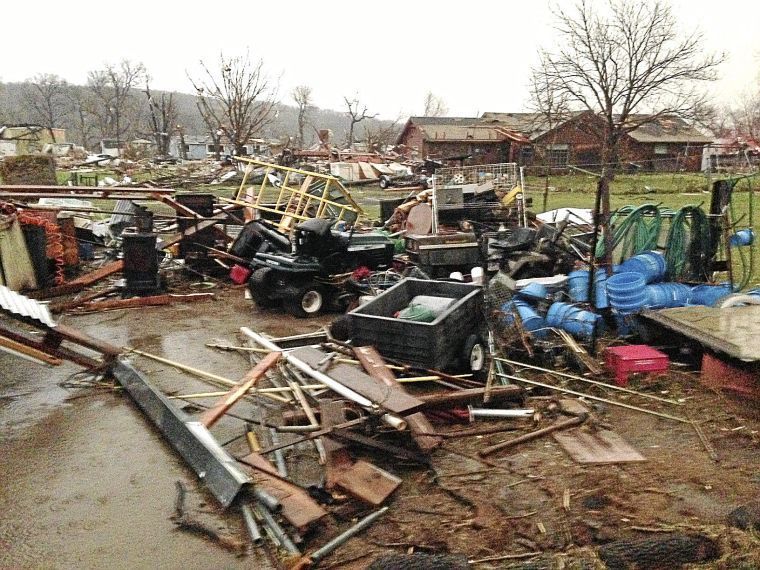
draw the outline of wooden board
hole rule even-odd
[[[374,170],[370,164],[365,162],[358,162],[359,166],[361,170],[362,176],[365,179],[373,179],[378,178]]]
[[[337,480],[337,485],[354,497],[375,506],[382,504],[401,484],[402,480],[388,472],[366,461],[359,460],[349,469],[344,472]]]
[[[278,477],[276,469],[264,458],[258,454],[253,453],[240,459],[247,472],[254,480],[255,484],[278,499],[283,507],[280,513],[286,520],[301,532],[305,530],[327,514],[325,510],[309,496],[305,490]]]
[[[326,454],[325,473],[325,485],[328,490],[334,488],[338,479],[342,473],[353,466],[353,461],[344,445],[334,438],[324,435],[321,439]],[[344,402],[340,400],[333,400],[329,401],[320,401],[320,416],[322,428],[325,429],[344,423],[346,420],[344,406]]]
[[[406,391],[403,386],[399,384],[393,372],[388,368],[379,352],[372,346],[354,347],[353,352],[364,368],[367,373],[385,385],[405,393]],[[435,429],[422,412],[417,412],[406,417],[413,439],[421,450],[428,452],[442,445],[443,439],[435,435]]]
[[[554,433],[553,437],[576,462],[583,464],[604,464],[647,461],[645,457],[624,440],[617,433],[607,430],[599,430],[595,432],[589,432],[583,429],[575,429],[567,431]]]
[[[342,363],[337,363],[321,371],[336,381],[363,396],[387,411],[401,415],[409,415],[422,409],[425,405],[424,401],[407,394],[400,388],[389,386],[358,369],[353,365]],[[293,351],[293,355],[315,369],[319,369],[318,363],[327,355],[322,351],[309,347],[304,347]]]

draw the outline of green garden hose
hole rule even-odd
[[[616,211],[611,220],[610,225],[615,228],[613,233],[612,246],[613,251],[618,250],[621,259],[626,259],[641,252],[656,249],[662,224],[661,209],[656,204],[645,204],[638,207],[625,206]],[[600,240],[596,249],[596,258],[604,257],[604,241]]]

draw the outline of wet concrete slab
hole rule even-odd
[[[175,482],[182,481],[189,490],[187,508],[198,518],[222,532],[238,538],[246,537],[240,516],[234,510],[224,513],[124,392],[91,388],[64,388],[58,385],[80,369],[72,365],[50,368],[0,353],[0,471],[3,475],[0,497],[0,567],[25,568],[211,568],[272,568],[262,550],[242,558],[206,540],[178,531],[170,518],[174,512]],[[239,326],[248,326],[276,336],[313,331],[330,319],[295,321],[277,312],[259,313],[243,297],[242,290],[221,291],[212,306],[186,305],[63,317],[62,321],[115,344],[132,346],[237,380],[250,368],[246,358],[236,353],[215,351],[204,346],[216,338],[236,345]],[[136,357],[132,361],[167,393],[185,393],[218,389],[162,364]],[[225,418],[213,432],[220,441],[240,430],[240,422]],[[241,402],[240,414],[253,414],[257,406]]]

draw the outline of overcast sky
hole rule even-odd
[[[126,58],[144,63],[153,78],[152,88],[191,92],[186,72],[197,73],[199,60],[212,61],[223,51],[227,55],[242,54],[247,48],[255,59],[261,57],[272,76],[279,77],[281,101],[291,103],[292,87],[302,84],[312,87],[316,106],[343,110],[343,95],[356,95],[385,120],[422,112],[425,93],[429,90],[444,99],[452,116],[472,116],[485,111],[524,111],[528,74],[541,46],[552,47],[552,17],[548,1],[481,0],[424,2],[389,0],[366,2],[352,0],[257,2],[204,2],[168,0],[101,2],[35,0],[3,2],[3,54],[0,58],[0,81],[20,81],[39,73],[55,73],[74,83],[85,83],[87,71]],[[720,102],[727,103],[757,83],[760,70],[760,0],[671,0],[684,31],[703,30],[707,50],[726,52],[729,58],[721,70],[722,79],[713,89]],[[573,5],[569,0],[559,0],[562,6]]]

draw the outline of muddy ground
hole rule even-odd
[[[534,552],[586,555],[599,545],[624,537],[650,537],[675,530],[704,532],[718,538],[723,560],[702,567],[751,568],[760,555],[757,539],[724,526],[726,514],[736,506],[760,497],[759,419],[756,404],[709,392],[693,374],[677,372],[655,382],[637,381],[633,386],[652,393],[685,400],[684,406],[652,405],[631,395],[622,401],[697,420],[719,455],[718,463],[710,458],[691,426],[610,406],[594,407],[595,418],[611,427],[648,459],[642,463],[588,466],[576,464],[550,436],[492,456],[486,462],[476,458],[477,449],[534,428],[529,419],[503,423],[518,430],[501,434],[447,440],[432,458],[433,470],[378,455],[372,461],[405,480],[390,502],[390,512],[370,529],[324,560],[323,568],[363,568],[381,553],[414,551],[462,553],[472,560]],[[172,520],[177,480],[188,488],[188,512],[234,542],[246,539],[238,512],[223,512],[125,394],[107,387],[84,384],[72,364],[50,369],[0,353],[0,473],[0,568],[273,568],[271,556],[260,548],[243,557],[205,538],[177,530]],[[217,339],[239,345],[238,330],[242,325],[277,336],[313,331],[331,319],[296,320],[276,312],[260,312],[243,298],[243,289],[217,288],[212,302],[62,317],[62,321],[115,344],[143,349],[236,380],[249,369],[246,356],[205,347]],[[134,356],[132,361],[168,394],[186,394],[217,389],[160,363]],[[309,547],[320,546],[362,512],[351,502],[329,506],[332,515],[306,539]],[[319,484],[321,474],[313,447],[304,443],[286,456],[292,476],[303,484]],[[233,410],[242,417],[276,419],[276,405],[245,402]],[[222,443],[242,433],[242,421],[227,416],[212,431]],[[470,427],[448,421],[435,423],[442,432]],[[247,451],[240,439],[227,447],[235,455]],[[507,559],[477,565],[498,568],[514,561]],[[525,404],[545,408],[547,399],[532,399]],[[595,395],[613,396],[612,392],[596,390]],[[197,400],[207,406],[213,399]]]

